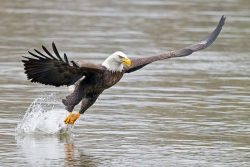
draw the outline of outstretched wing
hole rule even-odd
[[[89,77],[90,75],[94,75],[99,72],[103,71],[103,67],[89,63],[79,63],[79,64],[73,61],[69,61],[66,54],[65,53],[62,60],[62,58],[59,53],[53,41],[52,46],[53,50],[55,54],[55,56],[50,53],[43,45],[42,47],[43,49],[46,54],[44,54],[35,49],[33,50],[37,53],[35,54],[29,51],[29,54],[33,57],[29,57],[23,56],[25,59],[23,60],[25,73],[27,74],[27,78],[31,80],[31,82],[36,82],[41,83],[47,85],[59,86],[66,85],[68,86],[73,84],[83,76]]]
[[[219,34],[225,21],[226,17],[223,15],[220,20],[215,30],[209,35],[202,40],[192,45],[182,49],[165,54],[143,58],[133,59],[131,61],[131,66],[127,67],[124,67],[124,69],[125,73],[129,73],[137,70],[145,66],[146,65],[151,63],[155,61],[171,58],[176,57],[180,57],[187,56],[193,53],[194,52],[204,49],[211,45],[215,40]]]

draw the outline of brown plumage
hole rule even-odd
[[[51,54],[43,45],[42,47],[46,55],[35,49],[36,54],[29,52],[32,57],[24,57],[25,59],[21,61],[24,63],[24,70],[31,82],[38,82],[47,85],[60,86],[65,85],[67,86],[75,84],[75,89],[72,94],[63,99],[63,103],[68,111],[72,112],[73,108],[82,100],[82,104],[79,113],[84,113],[96,100],[103,91],[117,83],[122,77],[124,73],[131,73],[155,61],[171,58],[187,56],[195,52],[206,48],[213,43],[219,34],[225,21],[225,16],[222,16],[219,23],[214,31],[202,40],[194,44],[179,50],[173,51],[169,53],[144,58],[132,59],[130,64],[130,60],[121,52],[116,52],[105,60],[102,65],[98,65],[82,62],[69,61],[65,53],[62,59],[54,43],[51,44],[55,55]],[[123,62],[126,66],[122,67],[123,69],[119,70]]]
[[[209,35],[200,41],[182,49],[170,52],[170,53],[163,54],[155,56],[142,58],[134,59],[131,60],[131,66],[129,67],[125,67],[125,72],[128,73],[135,71],[145,66],[146,65],[151,63],[155,61],[171,58],[178,57],[182,57],[187,56],[193,53],[194,52],[204,49],[211,45],[215,40],[219,34],[225,21],[226,17],[223,15],[220,20],[215,30]]]

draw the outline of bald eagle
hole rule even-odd
[[[159,55],[148,57],[133,59],[130,60],[127,55],[120,51],[118,51],[109,56],[101,65],[96,65],[91,63],[70,61],[65,53],[62,58],[53,41],[52,46],[54,55],[43,46],[42,47],[45,53],[39,51],[34,49],[35,53],[29,52],[32,57],[23,56],[24,69],[28,79],[32,82],[36,82],[48,85],[52,85],[57,87],[65,85],[68,86],[75,85],[74,91],[64,99],[62,101],[66,109],[69,113],[65,120],[65,124],[74,124],[78,117],[85,112],[88,108],[94,104],[98,97],[104,90],[109,88],[116,84],[121,79],[125,73],[130,73],[140,69],[145,66],[153,62],[160,60],[171,58],[187,56],[195,52],[206,48],[213,43],[219,34],[225,21],[225,16],[222,16],[215,30],[209,35],[200,41],[182,49]],[[72,114],[73,108],[82,100],[80,110],[77,114]]]

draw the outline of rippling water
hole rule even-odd
[[[20,0],[2,0],[0,7],[0,133],[0,166],[177,166],[250,166],[250,62],[250,22],[249,1],[243,0],[213,0],[209,1],[193,0],[188,1],[180,0],[176,1],[164,0],[147,1],[133,0],[124,1],[112,0],[78,0],[74,1],[66,0],[42,1]],[[50,46],[52,41],[56,42],[58,49],[68,54],[70,58],[100,63],[110,54],[117,50],[123,51],[130,57],[149,56],[180,48],[199,40],[212,31],[223,14],[227,15],[227,21],[220,36],[213,45],[204,51],[198,52],[188,57],[162,61],[154,63],[137,72],[126,75],[117,85],[103,93],[98,100],[75,125],[72,134],[54,135],[45,135],[41,133],[18,135],[15,130],[31,104],[35,99],[50,96],[53,92],[55,100],[49,104],[54,106],[57,112],[63,110],[61,99],[69,93],[66,87],[58,88],[33,84],[26,80],[20,60],[22,55],[27,55],[27,51],[42,45]]]

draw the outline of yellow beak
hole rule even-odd
[[[127,66],[130,66],[131,64],[131,60],[127,58],[122,58],[121,61],[122,62]]]

